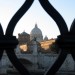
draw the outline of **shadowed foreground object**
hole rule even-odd
[[[62,34],[60,35],[61,37],[59,37],[57,39],[56,42],[60,48],[63,49],[61,51],[58,58],[57,59],[54,64],[52,65],[52,67],[46,72],[46,75],[55,75],[56,73],[59,69],[63,63],[66,58],[67,55],[69,51],[72,54],[73,58],[75,58],[74,56],[74,49],[75,49],[75,46],[74,46],[75,44],[74,45],[75,41],[74,41],[74,36],[75,34],[73,34],[75,31],[74,31],[74,28],[73,28],[75,25],[74,25],[74,22],[72,23],[72,26],[70,30],[71,30],[70,32],[68,30],[67,26],[63,18],[62,17],[49,2],[48,0],[44,0],[43,2],[42,0],[39,0],[40,3],[46,12],[53,18],[53,20],[56,22],[61,34]],[[72,51],[70,50],[73,47],[73,50]],[[71,37],[71,34],[73,34],[73,36]],[[65,50],[67,46],[67,51]],[[63,42],[63,40],[65,41]],[[66,44],[66,46],[64,44]],[[68,33],[71,33],[71,34]],[[62,45],[60,46],[60,45]],[[69,49],[69,48],[71,48]],[[73,31],[73,32],[72,31]],[[71,32],[72,32],[72,33]],[[63,37],[64,36],[64,37]],[[61,39],[62,38],[62,39]],[[68,39],[69,38],[69,39]]]
[[[61,51],[58,58],[57,59],[50,69],[46,72],[46,75],[52,75],[56,74],[56,73],[59,69],[63,63],[68,53],[71,53],[73,57],[74,61],[75,59],[75,50],[74,52],[75,46],[74,47],[75,43],[75,38],[74,40],[75,34],[74,35],[75,30],[74,27],[75,29],[75,19],[73,22],[70,30],[69,32],[66,24],[63,18],[62,17],[54,8],[49,2],[48,0],[39,0],[40,3],[45,10],[53,19],[57,24],[58,27],[60,31],[61,35],[59,36],[58,37],[56,41],[56,42],[61,49]],[[34,0],[26,0],[24,4],[22,6],[12,18],[10,21],[6,30],[6,34],[4,36],[3,31],[3,30],[0,24],[0,49],[1,47],[0,52],[0,59],[2,58],[3,52],[5,49],[6,51],[6,52],[11,62],[19,72],[21,75],[30,75],[29,71],[24,67],[16,56],[14,50],[14,49],[18,43],[18,41],[15,36],[12,36],[13,34],[14,29],[17,23],[24,14],[29,9],[32,4]],[[72,47],[72,51],[71,49]]]
[[[14,29],[16,25],[19,20],[24,14],[25,12],[26,14],[26,12],[30,7],[32,4],[34,0],[26,0],[24,4],[22,6],[16,13],[12,18],[10,21],[6,30],[6,34],[4,36],[3,31],[3,30],[0,24],[0,29],[2,33],[0,35],[1,35],[0,38],[1,41],[0,42],[1,51],[0,49],[1,52],[0,53],[1,57],[0,58],[1,58],[4,50],[6,50],[6,52],[11,62],[19,72],[21,75],[30,75],[28,71],[23,65],[24,64],[21,64],[19,60],[16,56],[14,50],[15,46],[16,47],[18,43],[18,41],[15,36],[12,36],[13,34]]]

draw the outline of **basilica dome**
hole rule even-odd
[[[43,40],[42,31],[38,28],[37,23],[34,28],[32,30],[30,34],[30,40],[34,40],[35,38],[37,39],[35,40],[39,42]]]

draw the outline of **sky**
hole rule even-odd
[[[59,35],[60,35],[59,29],[58,28],[55,22],[44,10],[41,6],[38,0],[34,0],[34,2],[30,8],[23,16],[18,22],[15,28],[13,35],[17,36],[18,38],[18,33],[22,33],[24,31],[30,34],[31,31],[34,27],[37,22],[38,28],[40,28],[44,37],[47,36],[49,37],[47,38],[55,38]],[[0,0],[0,22],[2,25],[4,31],[5,33],[8,24],[13,16],[16,12],[22,5],[25,1],[26,0]],[[64,19],[68,27],[69,30],[70,28],[70,27],[75,17],[75,0],[49,0],[49,1],[57,10],[62,16]]]

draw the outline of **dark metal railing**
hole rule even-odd
[[[61,52],[60,52],[59,56],[53,65],[45,74],[46,75],[55,75],[56,73],[59,69],[63,63],[66,58],[67,54],[70,53],[72,54],[74,61],[75,59],[75,50],[74,52],[75,46],[75,38],[74,40],[75,36],[75,19],[73,22],[70,30],[69,32],[66,24],[63,18],[62,17],[54,7],[50,4],[48,0],[39,0],[40,3],[43,8],[49,15],[50,16],[52,17],[55,22],[56,22],[61,34],[61,36],[60,34],[56,40],[57,45],[61,48]],[[19,72],[21,75],[30,75],[29,71],[23,66],[23,63],[22,65],[15,54],[14,49],[14,47],[15,49],[18,44],[18,41],[14,35],[13,37],[13,32],[15,27],[17,23],[20,19],[27,11],[30,7],[34,1],[35,0],[26,0],[24,4],[22,6],[16,13],[12,18],[9,23],[7,28],[6,31],[5,36],[1,25],[0,26],[0,60],[1,60],[4,50],[6,51],[7,55],[11,62]]]

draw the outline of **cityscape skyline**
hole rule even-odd
[[[37,22],[38,27],[40,28],[42,32],[44,37],[47,35],[49,39],[50,38],[56,38],[58,34],[59,35],[60,34],[59,30],[56,24],[52,18],[46,13],[40,4],[38,0],[35,0],[31,7],[30,8],[19,21],[16,26],[14,31],[14,35],[18,36],[18,33],[22,33],[25,29],[25,32],[30,33],[30,32],[34,27]],[[11,0],[4,1],[6,0],[0,0],[0,7],[1,5],[0,10],[1,10],[0,13],[0,22],[2,25],[4,31],[4,33],[6,29],[9,22],[12,17],[20,7],[21,7],[25,0],[15,0],[17,1],[13,0],[9,1]],[[49,0],[51,3],[58,11],[62,16],[66,22],[68,26],[69,30],[70,29],[70,25],[71,25],[73,20],[74,20],[75,17],[74,12],[75,14],[74,8],[75,10],[74,6],[75,0],[69,0],[71,1],[65,0],[67,1],[63,0],[60,0],[62,1],[58,0],[57,1],[55,0]]]

